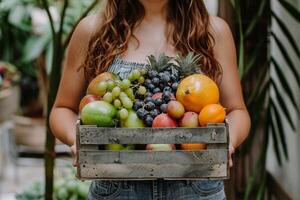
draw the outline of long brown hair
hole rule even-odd
[[[102,14],[103,18],[102,24],[98,31],[93,34],[90,40],[87,55],[83,66],[85,70],[86,79],[89,81],[98,74],[106,71],[113,61],[115,57],[122,54],[127,50],[129,39],[134,36],[133,33],[134,28],[140,24],[145,15],[145,10],[142,4],[137,0],[107,0],[106,5]],[[213,53],[214,39],[210,31],[209,15],[204,4],[203,0],[169,0],[168,5],[167,18],[167,22],[169,29],[169,40],[172,41],[174,48],[183,55],[187,55],[191,51],[203,56],[201,67],[202,71],[216,81],[222,73],[221,67],[215,58]]]

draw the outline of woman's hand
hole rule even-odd
[[[233,162],[232,157],[235,152],[235,148],[231,145],[229,145],[229,166],[232,167],[233,167]]]
[[[71,151],[73,160],[73,166],[76,167],[77,165],[77,158],[76,147],[76,143],[75,143],[70,147]]]

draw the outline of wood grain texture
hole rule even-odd
[[[205,128],[159,128],[155,129],[149,128],[127,129],[121,128],[103,128],[87,126],[80,126],[80,135],[79,139],[81,144],[171,144],[194,143],[212,143],[216,144],[223,143],[227,143],[226,126],[212,126]]]
[[[168,179],[187,179],[191,178],[202,179],[227,179],[226,167],[227,168],[226,164],[206,164],[198,165],[176,164],[163,164],[159,165],[155,164],[145,164],[141,163],[139,164],[85,164],[81,169],[81,179],[135,179],[155,179],[159,178]]]
[[[228,155],[228,146],[229,136],[227,124],[210,124],[204,128],[162,128],[158,129],[146,128],[129,129],[117,128],[103,128],[95,126],[90,126],[80,125],[80,121],[77,122],[77,146],[78,164],[77,168],[80,180],[90,179],[93,180],[97,179],[106,180],[151,180],[161,178],[169,180],[204,179],[225,179],[229,178]],[[98,145],[109,144],[170,144],[193,143],[207,143],[207,150],[185,151],[180,150],[172,151],[150,151],[142,150],[120,151],[114,151],[98,150]]]
[[[106,150],[99,151],[80,151],[78,156],[82,162],[79,164],[111,164],[115,163],[122,164],[137,164],[141,163],[146,164],[216,164],[220,163],[225,164],[227,163],[227,158],[228,154],[227,150],[214,149],[210,150],[190,151],[180,151],[182,150],[174,151],[145,151],[141,150],[123,151],[104,151]]]

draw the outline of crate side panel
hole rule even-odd
[[[216,164],[212,165],[208,164],[195,165],[179,164],[164,164],[160,165],[150,164],[86,164],[85,167],[81,168],[81,178],[84,179],[151,179],[155,178],[174,179],[187,179],[191,178],[204,179],[212,179],[210,178],[219,179],[223,179],[227,178],[227,164]]]
[[[80,134],[79,138],[81,144],[142,144],[171,144],[194,143],[212,143],[216,144],[221,143],[227,143],[227,134],[225,126],[212,126],[204,128],[168,128],[162,129],[142,128],[134,129],[112,128],[105,128],[84,126],[80,126]]]
[[[80,151],[79,154],[80,159],[79,162],[81,164],[110,164],[114,163],[125,164],[137,164],[141,163],[146,164],[204,164],[227,164],[228,152],[226,149],[209,149],[211,150],[191,151]]]

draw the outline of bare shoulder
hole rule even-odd
[[[92,34],[95,30],[96,24],[98,23],[97,19],[98,15],[89,15],[81,20],[77,26],[73,34],[73,38],[74,38],[78,41],[76,42],[84,40],[86,41]]]
[[[211,32],[213,36],[216,41],[223,38],[223,39],[225,38],[232,37],[232,33],[229,26],[226,21],[219,17],[215,16],[210,16],[210,26]]]
[[[97,29],[96,29],[100,23],[98,20],[98,15],[91,15],[82,19],[76,27],[72,35],[69,45],[68,50],[69,60],[74,60],[82,63],[88,50],[89,43],[90,39],[94,33]]]

